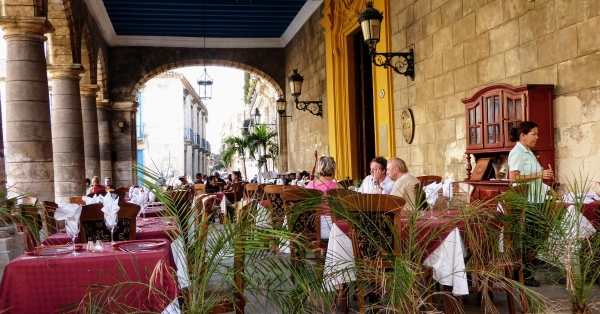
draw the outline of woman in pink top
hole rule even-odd
[[[321,156],[318,161],[318,177],[308,183],[306,187],[309,189],[316,189],[322,191],[326,196],[329,189],[343,188],[338,182],[334,180],[336,169],[336,164],[332,156]],[[323,209],[321,217],[321,239],[329,239],[329,235],[331,230],[331,225],[332,223],[330,214],[328,209]],[[323,204],[323,208],[328,208],[327,204]]]

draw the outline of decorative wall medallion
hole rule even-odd
[[[385,90],[383,89],[382,88],[379,92],[379,96],[380,98],[384,98],[385,94]]]
[[[407,144],[411,144],[414,136],[414,121],[412,113],[410,109],[406,108],[402,110],[401,117],[401,126],[402,134],[404,139]]]

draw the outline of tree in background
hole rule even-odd
[[[247,151],[251,146],[246,132],[242,137],[236,136],[229,137],[224,140],[225,148],[223,152],[222,159],[223,165],[230,166],[234,156],[237,154],[242,160],[242,170],[245,178],[247,178],[246,170],[245,157]]]
[[[265,172],[268,172],[268,166],[267,162],[270,158],[276,165],[278,154],[278,145],[276,140],[278,135],[276,131],[269,130],[265,125],[255,125],[252,133],[245,135],[250,145],[249,150],[250,157],[257,160],[259,168],[265,165]],[[256,154],[261,157],[256,158]]]

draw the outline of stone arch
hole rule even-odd
[[[283,95],[283,90],[274,79],[262,71],[258,69],[236,62],[230,62],[225,64],[220,60],[195,60],[197,61],[183,66],[187,67],[192,66],[219,66],[237,69],[262,77],[275,88],[280,95]],[[168,71],[182,67],[182,65],[173,62],[154,69],[147,73],[136,83],[130,96],[132,101],[136,101],[138,92],[143,88],[146,82],[155,77]]]
[[[94,61],[93,48],[89,31],[89,29],[85,23],[82,30],[81,43],[81,63],[86,72],[82,77],[80,84],[85,84],[85,85],[97,83],[97,73],[96,69],[97,65]]]
[[[97,55],[96,70],[96,83],[98,86],[98,99],[108,99],[107,85],[106,78],[106,62],[104,57],[104,53],[102,49],[98,49]]]
[[[48,64],[67,64],[78,63],[78,58],[74,58],[79,54],[77,42],[79,42],[75,36],[76,31],[74,27],[74,22],[73,15],[71,10],[70,1],[55,1],[48,1],[48,19],[55,29],[53,33],[47,34],[47,60]],[[75,51],[77,55],[73,55]]]
[[[137,93],[148,80],[161,73],[178,68],[192,66],[220,66],[234,68],[253,73],[262,77],[274,86],[277,91],[283,94],[285,83],[285,56],[283,48],[213,48],[209,49],[199,48],[153,47],[112,47],[109,51],[109,72],[120,74],[109,76],[109,98],[113,101],[135,101]]]

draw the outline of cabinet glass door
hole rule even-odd
[[[503,112],[500,101],[500,95],[495,95],[484,98],[484,109],[485,121],[484,125],[485,129],[484,140],[484,148],[499,147],[503,147],[503,138],[502,133],[503,129],[502,122],[502,118]]]
[[[482,108],[481,103],[477,103],[472,107],[467,109],[467,133],[468,137],[467,141],[467,145],[469,149],[483,148],[482,133]]]
[[[504,135],[505,143],[505,147],[511,147],[515,145],[515,142],[510,142],[510,131],[513,127],[517,128],[520,122],[526,120],[525,113],[525,102],[524,95],[520,94],[505,93],[504,97],[505,107],[505,130]]]

